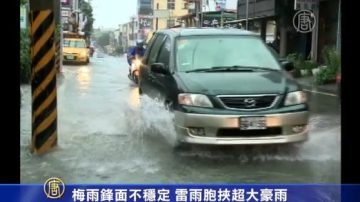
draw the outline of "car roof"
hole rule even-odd
[[[159,33],[167,34],[174,37],[179,36],[196,36],[223,35],[240,35],[257,36],[257,34],[256,33],[241,29],[227,28],[173,28],[169,29],[165,29],[156,32]]]

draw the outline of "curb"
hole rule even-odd
[[[313,84],[306,83],[302,83],[298,81],[298,82],[305,90],[312,91],[317,91],[321,93],[328,94],[333,94],[337,96],[338,94],[338,93],[337,89],[332,89],[324,88],[324,87]]]

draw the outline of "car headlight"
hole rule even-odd
[[[85,52],[81,52],[81,56],[84,57],[88,54]]]
[[[179,104],[192,106],[207,107],[213,107],[213,106],[209,99],[206,95],[198,94],[182,93],[178,95],[178,100]]]
[[[295,92],[291,92],[287,94],[285,101],[285,106],[295,105],[300,104],[306,103],[307,101],[307,100],[305,92],[301,91],[293,91]]]
[[[137,59],[134,60],[134,65],[138,67],[140,67],[142,63],[141,60]]]

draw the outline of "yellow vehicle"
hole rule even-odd
[[[64,38],[63,47],[63,61],[66,62],[72,62],[83,63],[88,64],[90,60],[90,51],[86,44],[86,43],[85,39],[81,38],[77,38],[73,37],[75,38]]]

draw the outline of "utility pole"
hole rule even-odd
[[[200,0],[200,5],[201,3],[200,10],[201,8],[200,12],[201,14],[200,27],[203,27],[203,4],[202,0]]]
[[[248,30],[248,18],[249,10],[248,12],[249,8],[249,0],[246,0],[246,30]]]
[[[56,13],[54,10],[55,0],[44,1],[42,0],[30,0],[30,18],[31,47],[31,76],[32,104],[32,132],[31,151],[39,154],[43,154],[49,151],[57,145],[57,96],[56,73],[57,73],[55,63],[55,42],[54,38],[55,26],[55,17]]]
[[[156,18],[156,29],[155,29],[157,32],[158,28],[158,20],[159,20],[157,16]],[[156,8],[158,11],[159,9],[159,3],[157,3]]]
[[[134,24],[135,21],[135,17],[132,17],[132,36],[133,44],[135,44],[134,41],[135,43],[134,31],[135,22]]]
[[[221,18],[220,27],[223,28],[224,21],[223,18],[223,9],[221,9]]]
[[[196,2],[195,0],[195,4],[196,18],[196,27],[201,27],[199,25],[201,24],[199,23],[200,21],[199,17],[200,19],[199,14],[199,0],[197,0]]]
[[[336,47],[338,52],[340,53],[341,51],[341,0],[339,0],[338,16],[338,20],[337,33],[337,40]]]
[[[317,58],[318,54],[318,36],[319,14],[319,0],[316,0],[315,3],[315,10],[313,11],[315,16],[316,21],[315,26],[315,27],[312,32],[312,41],[311,54],[312,52],[311,58],[312,60],[317,61],[318,57]]]
[[[220,27],[223,28],[224,24],[224,9],[226,8],[226,4],[223,4],[223,1],[220,5],[222,6],[220,6],[221,12],[221,18]]]

